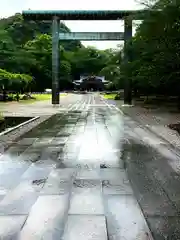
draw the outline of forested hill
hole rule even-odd
[[[0,39],[2,39],[6,38],[7,42],[7,44],[11,42],[17,46],[23,46],[27,41],[32,40],[38,35],[41,34],[51,34],[52,28],[51,29],[52,24],[51,22],[43,21],[25,21],[20,13],[15,14],[15,15],[8,18],[0,19]],[[82,45],[79,41],[67,41],[61,43],[65,50],[75,50],[73,49]],[[65,24],[61,22],[60,25],[60,31],[65,32],[70,32],[70,30]]]
[[[34,79],[34,84],[32,90],[37,91],[42,91],[46,88],[51,88],[52,82],[52,35],[51,22],[39,21],[25,21],[20,13],[5,19],[0,19],[0,90],[3,86],[9,90],[14,89],[12,82],[13,78],[17,83],[18,78],[25,79],[31,79],[26,76],[29,76]],[[60,41],[59,48],[60,59],[59,66],[59,76],[61,89],[65,89],[73,87],[72,79],[78,79],[80,75],[84,73],[89,74],[101,74],[105,75],[107,79],[112,79],[110,72],[114,72],[113,77],[118,79],[118,74],[116,62],[119,57],[119,52],[108,50],[103,51],[90,47],[85,48],[80,41]],[[60,32],[71,32],[65,24],[61,23],[60,28]],[[26,74],[21,76],[20,74]]]

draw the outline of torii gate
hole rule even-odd
[[[46,11],[34,10],[28,10],[21,12],[25,20],[48,20],[52,21],[52,104],[59,104],[59,53],[58,48],[59,44],[59,40],[81,40],[86,41],[105,40],[124,40],[124,49],[126,49],[128,41],[132,38],[132,20],[142,20],[145,10],[110,10],[112,11],[106,10],[101,11],[99,10],[95,10],[91,11],[87,10],[76,10],[78,11],[70,10],[59,10]],[[82,32],[60,33],[59,30],[59,26],[60,20],[124,20],[124,32],[87,32],[89,33]],[[131,105],[132,99],[131,83],[131,79],[126,79],[124,89],[124,104]],[[131,61],[131,53],[127,53],[129,54],[124,55],[124,61],[127,62]]]

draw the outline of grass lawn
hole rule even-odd
[[[22,100],[18,101],[21,103],[33,103],[37,101],[41,101],[50,100],[52,99],[52,95],[50,94],[31,94],[31,96],[36,98],[37,99]],[[66,94],[68,93],[61,93],[60,96],[60,98],[68,95]]]
[[[116,95],[116,93],[111,93],[113,94],[103,94],[102,96],[106,99],[110,99],[114,100],[114,98]]]
[[[20,104],[29,104],[39,101],[51,100],[52,99],[52,95],[50,94],[31,94],[31,96],[36,98],[37,99],[22,100],[19,101]],[[14,103],[12,102],[18,103],[18,102],[14,100],[15,101],[10,102],[12,101],[4,102],[0,102],[0,105],[3,106],[3,105]],[[63,97],[67,96],[69,94],[65,93],[61,93],[60,96],[60,98]],[[20,95],[21,98],[24,95]]]
[[[0,112],[0,121],[4,119],[3,114],[4,113]]]
[[[31,96],[37,98],[35,99],[21,100],[20,99],[19,103],[22,103],[25,104],[23,103],[28,104],[33,103],[37,101],[51,100],[51,94],[31,94]],[[22,95],[19,96],[22,97]]]
[[[31,94],[31,96],[36,98],[36,102],[37,101],[50,100],[51,98],[51,94]]]

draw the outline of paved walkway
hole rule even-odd
[[[106,240],[109,234],[109,239],[134,239],[134,235],[138,239],[143,239],[150,234],[143,216],[135,198],[124,167],[124,163],[122,159],[119,160],[120,146],[124,142],[123,135],[123,131],[119,132],[119,143],[117,143],[111,135],[117,136],[117,129],[113,122],[119,120],[122,125],[122,120],[116,110],[112,111],[108,110],[106,105],[97,97],[91,95],[82,98],[83,101],[75,103],[72,107],[72,111],[64,115],[58,114],[50,119],[45,123],[37,128],[26,136],[7,152],[1,159],[0,165],[1,175],[0,192],[1,196],[0,209],[0,234],[1,238],[22,239],[60,239],[66,240],[83,239]]]
[[[56,114],[27,134],[4,154],[0,160],[0,239],[15,239],[38,240],[42,239],[75,240],[122,240],[152,240],[151,231],[155,239],[180,239],[178,211],[180,205],[174,205],[179,203],[179,175],[170,166],[167,159],[153,148],[154,141],[158,147],[168,147],[153,135],[149,135],[149,140],[145,135],[145,130],[141,129],[136,123],[128,117],[122,115],[115,106],[104,102],[98,95],[87,94],[80,96],[78,101],[74,103],[68,111]],[[171,183],[165,180],[173,176]],[[168,158],[173,164],[173,155]],[[160,172],[161,168],[165,171]]]

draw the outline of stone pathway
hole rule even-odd
[[[110,108],[102,101],[98,95],[87,94],[83,96],[75,103],[71,105],[70,111],[58,113],[50,118],[27,134],[6,152],[0,159],[0,239],[20,239],[33,240],[37,239],[80,240],[117,240],[121,239],[134,240],[144,240],[153,239],[143,215],[135,197],[125,169],[126,165],[123,154],[124,150],[129,146],[130,140],[138,137],[132,134],[132,126],[125,124],[123,116],[114,108]]]
[[[152,118],[152,114],[142,115],[138,110],[138,108],[136,113],[136,107],[131,108],[120,107],[119,111],[124,115],[124,129],[126,133],[126,127],[129,126],[128,139],[129,144],[124,145],[123,157],[126,161],[126,169],[134,191],[137,200],[141,208],[153,235],[153,238],[159,240],[173,239],[180,240],[180,220],[179,216],[180,210],[180,193],[179,189],[180,181],[180,157],[179,152],[176,147],[172,149],[171,140],[173,136],[168,134],[167,128],[162,124],[167,124],[170,118],[163,119],[162,113],[158,116],[161,121],[157,122],[156,117]],[[113,100],[110,105],[108,100],[103,102],[112,109],[118,107]],[[152,127],[157,127],[155,132],[145,125],[149,124]],[[163,128],[166,133],[166,136],[162,136],[161,129]]]

